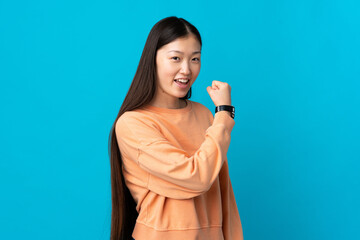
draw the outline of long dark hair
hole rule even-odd
[[[154,98],[156,87],[156,54],[158,49],[180,37],[184,37],[190,34],[194,34],[198,40],[201,46],[202,44],[199,32],[192,24],[182,18],[172,16],[163,19],[156,23],[151,30],[147,38],[137,69],[135,75],[110,132],[109,139],[109,151],[111,171],[112,214],[111,217],[111,229],[110,240],[125,240],[132,239],[132,234],[138,214],[136,210],[136,204],[129,190],[125,184],[124,178],[122,172],[122,161],[120,152],[115,133],[115,125],[119,117],[124,113],[141,107],[149,103]],[[191,97],[191,87],[187,94],[181,99],[187,99]]]

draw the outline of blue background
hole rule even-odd
[[[228,82],[232,86],[233,102],[236,107],[236,122],[228,155],[231,176],[246,239],[360,239],[360,26],[360,3],[354,0],[252,1],[151,1],[137,2],[108,0],[98,1],[0,1],[0,102],[1,106],[0,135],[0,180],[1,188],[0,211],[0,239],[109,239],[111,211],[109,158],[107,150],[109,133],[134,74],[147,36],[152,26],[160,19],[173,15],[187,19],[198,28],[203,37],[202,68],[194,88],[192,100],[201,102],[213,111],[213,104],[205,89],[215,79]]]

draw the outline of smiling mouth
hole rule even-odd
[[[186,89],[188,86],[190,82],[191,81],[187,78],[177,78],[179,79],[174,79],[174,81],[177,85],[178,87],[182,89]]]
[[[189,79],[185,78],[178,78],[180,79],[175,79],[174,81],[181,84],[185,84],[186,85],[189,81]]]

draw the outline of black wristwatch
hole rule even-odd
[[[235,107],[230,105],[219,105],[221,106],[216,106],[215,111],[216,114],[219,111],[227,111],[231,113],[231,116],[234,120],[235,114]]]

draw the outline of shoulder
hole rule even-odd
[[[146,144],[150,142],[157,141],[159,137],[160,130],[158,125],[151,113],[149,112],[136,109],[137,110],[128,111],[124,113],[120,116],[116,122],[115,127],[115,131],[117,136],[122,138],[123,141],[128,141],[128,139],[132,140],[136,139],[137,142],[144,143]]]
[[[124,113],[120,116],[116,122],[116,128],[119,129],[123,128],[124,127],[130,127],[135,126],[140,127],[141,125],[145,126],[149,125],[149,126],[153,125],[153,123],[151,115],[145,111],[137,110],[131,110],[133,111],[128,111]]]
[[[124,113],[116,120],[115,127],[115,133],[120,149],[124,150],[129,149],[135,150],[142,146],[148,145],[154,142],[158,141],[163,140],[157,127],[151,119],[149,120],[147,114],[137,110],[129,111]],[[129,156],[131,154],[128,152]]]

